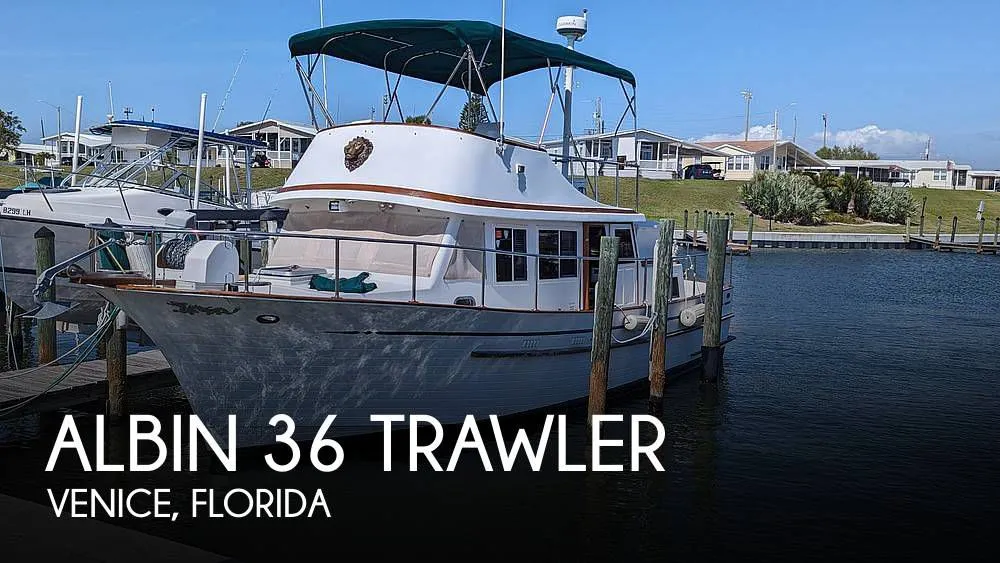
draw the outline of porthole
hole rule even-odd
[[[273,324],[279,322],[279,317],[275,315],[265,314],[264,315],[260,315],[256,317],[257,321],[263,324]]]

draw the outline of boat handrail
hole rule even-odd
[[[348,242],[378,243],[460,250],[518,256],[546,258],[580,259],[590,261],[598,261],[600,257],[543,254],[537,253],[508,251],[488,248],[426,241],[387,239],[341,235],[323,234],[312,234],[297,232],[273,232],[183,228],[147,225],[111,225],[104,223],[86,225],[88,229],[110,232],[135,233],[147,235],[166,234],[176,234],[218,237],[242,241],[258,241],[273,238],[313,239]],[[641,257],[620,258],[621,262],[633,262],[652,263],[653,256]],[[695,252],[684,256],[696,256]]]

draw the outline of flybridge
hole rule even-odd
[[[499,148],[507,144],[504,134],[504,78],[546,68],[550,82],[548,107],[535,146],[540,147],[556,99],[563,112],[563,151],[551,158],[562,162],[563,176],[572,183],[580,170],[597,200],[596,184],[588,176],[591,167],[595,176],[611,159],[585,158],[576,143],[571,143],[572,72],[577,67],[619,80],[626,106],[615,128],[616,134],[631,113],[633,128],[637,128],[635,76],[630,71],[572,49],[572,42],[565,46],[534,39],[488,22],[460,20],[393,19],[355,22],[325,27],[297,34],[289,38],[289,46],[311,114],[313,125],[320,129],[319,121],[325,118],[328,128],[335,125],[326,105],[325,74],[322,95],[312,82],[312,78],[324,55],[384,70],[387,91],[380,121],[387,122],[395,112],[400,122],[406,121],[398,95],[401,78],[405,76],[443,85],[424,115],[429,121],[435,108],[449,87],[465,90],[470,100],[481,95],[490,117],[473,132],[496,140]],[[499,111],[494,106],[488,90],[496,83],[500,83]],[[577,29],[568,30],[563,17],[557,25],[557,31],[564,36],[581,33]],[[637,163],[614,160],[615,169],[637,168]],[[565,90],[559,83],[564,75],[567,83]],[[635,189],[638,199],[638,176],[636,172]],[[616,174],[615,194],[619,191]]]

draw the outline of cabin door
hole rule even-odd
[[[595,298],[595,287],[598,280],[599,267],[600,243],[601,237],[607,235],[607,226],[603,224],[584,224],[583,252],[582,256],[593,259],[585,261],[583,268],[583,285],[584,293],[582,300],[584,310],[592,310]]]

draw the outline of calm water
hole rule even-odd
[[[348,440],[346,465],[332,475],[298,471],[280,476],[241,458],[239,474],[87,474],[65,470],[50,476],[42,472],[60,418],[56,416],[34,417],[0,426],[0,492],[44,502],[46,486],[199,487],[323,487],[335,518],[310,520],[132,521],[129,526],[246,561],[284,561],[316,552],[328,561],[362,549],[376,557],[445,557],[457,555],[478,559],[619,560],[711,560],[741,556],[754,560],[856,560],[860,558],[970,560],[993,553],[1000,514],[1000,373],[995,356],[1000,326],[1000,258],[903,251],[757,251],[751,259],[736,258],[733,273],[738,311],[726,357],[726,376],[717,392],[700,390],[693,376],[670,383],[663,418],[670,434],[660,456],[668,471],[631,473],[483,472],[474,453],[454,473],[410,472],[398,460],[392,473],[381,472],[381,440]],[[176,389],[143,398],[136,409],[161,413],[186,412],[186,401]],[[586,451],[583,411],[574,408],[569,449],[579,461]],[[611,412],[644,413],[647,407],[640,391],[612,399]]]

